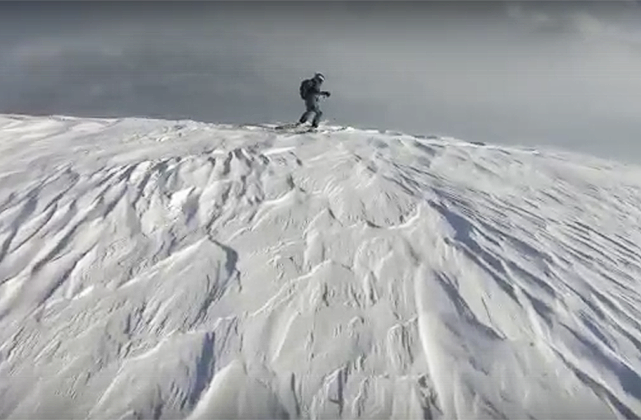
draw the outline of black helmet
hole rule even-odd
[[[317,81],[323,82],[325,80],[325,76],[321,73],[317,73],[314,75],[314,79],[319,80]]]

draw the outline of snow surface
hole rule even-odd
[[[633,418],[641,416],[641,226],[641,168],[561,152],[487,146],[450,139],[333,127],[315,134],[277,133],[267,127],[211,125],[189,121],[160,121],[137,119],[88,119],[0,115],[0,418],[112,418],[403,418]]]

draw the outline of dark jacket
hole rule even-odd
[[[306,94],[305,98],[304,98],[306,102],[316,102],[320,96],[329,96],[329,92],[320,90],[322,82],[316,79],[310,79],[305,82],[310,82]]]

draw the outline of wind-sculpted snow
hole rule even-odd
[[[575,419],[634,418],[641,416],[641,169],[571,154],[474,144],[448,139],[346,128],[311,134],[277,133],[267,127],[209,125],[187,121],[115,120],[2,116],[0,126],[0,417],[25,419],[226,418],[538,418]]]

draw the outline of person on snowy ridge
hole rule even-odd
[[[323,114],[319,106],[319,97],[322,96],[329,97],[331,92],[325,91],[321,91],[321,86],[325,78],[321,73],[316,73],[312,79],[308,79],[303,81],[300,86],[300,96],[305,102],[306,110],[301,117],[297,125],[304,124],[309,119],[312,114],[315,114],[312,124],[312,128],[317,128]]]

